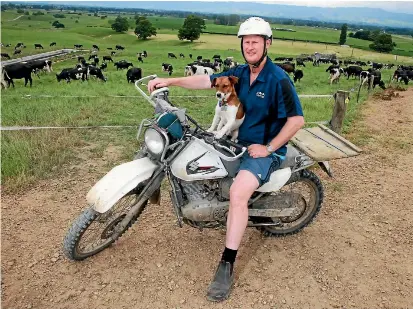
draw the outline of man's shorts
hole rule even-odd
[[[246,170],[252,173],[257,179],[259,183],[259,187],[266,183],[270,179],[270,175],[280,167],[282,161],[279,157],[271,155],[266,157],[256,158],[252,158],[247,151],[246,151],[240,160],[241,160],[239,170]]]

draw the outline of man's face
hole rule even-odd
[[[243,37],[243,46],[242,46],[246,60],[250,63],[255,63],[260,60],[261,56],[263,55],[264,49],[264,38],[258,35],[248,35]],[[268,49],[270,45],[270,40],[266,40],[267,49]]]

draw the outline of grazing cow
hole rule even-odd
[[[39,76],[38,74],[40,70],[43,70],[49,72],[49,74],[52,70],[52,61],[50,60],[34,60],[32,61],[24,63],[33,70],[31,71],[36,74],[39,78]]]
[[[117,50],[123,50],[126,48],[120,45],[116,45],[115,48]]]
[[[113,56],[117,53],[114,51],[113,51],[111,52],[111,56]]]
[[[97,58],[96,56],[93,60],[95,66],[98,66],[99,60],[98,56]]]
[[[129,68],[126,74],[128,84],[130,82],[134,83],[137,79],[138,80],[142,78],[142,70],[139,68]]]
[[[211,75],[214,73],[212,68],[211,70],[211,68],[198,65],[193,65],[188,68],[188,67],[185,68],[185,72],[186,76],[203,75]]]
[[[138,59],[139,62],[143,63],[143,60],[141,56],[139,56]]]
[[[2,86],[6,89],[9,85],[9,84],[6,80],[6,74],[3,67],[1,65],[0,68],[0,82],[1,86]]]
[[[3,77],[4,81],[8,82],[8,84],[12,84],[13,88],[15,87],[13,80],[14,79],[20,79],[24,78],[25,80],[25,85],[26,87],[29,80],[30,84],[30,88],[32,85],[32,76],[31,78],[32,68],[28,65],[26,64],[16,63],[3,68]]]
[[[78,63],[82,63],[80,62],[85,61],[85,58],[82,56],[78,56]],[[94,56],[90,56],[89,59],[89,60],[93,58],[94,58]]]
[[[84,46],[81,44],[74,44],[74,48],[77,49],[77,48],[81,48]]]
[[[9,44],[6,44],[5,47],[10,47],[11,46],[10,42]]]
[[[385,86],[384,82],[381,79],[381,72],[378,70],[374,70],[370,68],[366,71],[361,72],[360,77],[361,86],[363,86],[367,81],[368,85],[368,89],[370,89],[370,85],[372,82],[373,86],[373,90],[377,84],[378,86],[384,90],[386,89]]]
[[[108,46],[107,50],[113,50],[113,48],[109,47]]]
[[[109,61],[113,62],[113,58],[112,60],[111,56],[103,56],[103,61]]]
[[[301,59],[297,58],[296,61],[297,68],[299,66],[304,66],[305,68],[305,64],[303,60],[304,59]]]
[[[143,57],[147,58],[148,55],[146,50],[144,50],[143,53]]]
[[[88,69],[89,68],[80,67],[82,68],[66,68],[61,71],[61,73],[57,74],[56,75],[57,81],[59,82],[62,80],[66,80],[68,84],[69,83],[71,79],[76,80],[82,79],[83,82],[87,79]]]
[[[215,54],[212,58],[214,59],[216,58],[220,59],[221,57],[222,56],[216,54],[216,56]]]
[[[49,46],[52,47],[52,46],[56,46],[56,42],[51,42]]]
[[[162,63],[162,71],[167,71],[169,76],[171,76],[171,75],[173,72],[173,68],[171,64],[166,63]]]
[[[197,61],[201,61],[203,57],[201,56],[197,56]]]
[[[88,74],[94,76],[98,79],[99,79],[105,82],[107,81],[107,79],[103,74],[100,68],[98,68],[94,66],[90,66],[86,69],[88,69]]]
[[[105,62],[103,62],[100,67],[101,70],[105,70],[107,67],[107,63]]]
[[[21,54],[22,51],[18,49],[14,51],[13,55]]]
[[[349,66],[343,69],[344,73],[347,77],[347,81],[351,75],[352,76],[355,78],[360,76],[360,73],[364,70],[359,66]]]
[[[118,62],[113,63],[115,64],[113,65],[116,66],[117,70],[121,69],[125,69],[129,68],[130,65],[132,68],[133,64],[129,62],[125,61],[127,60],[122,60]]]
[[[3,58],[10,59],[11,57],[6,53],[1,53],[1,58]]]
[[[339,69],[340,68],[339,65],[330,65],[326,70],[325,72],[328,72],[332,70],[333,69]]]
[[[202,61],[200,62],[205,63],[210,63],[211,62],[210,59],[202,59]]]
[[[95,54],[93,54],[89,56],[88,60],[94,59],[95,58],[99,56]],[[84,59],[83,56],[82,58]],[[79,60],[79,57],[78,58]]]
[[[345,72],[344,71],[342,68],[332,68],[330,71],[330,78],[329,76],[331,86],[334,81],[337,83],[339,82],[340,75]]]
[[[274,63],[281,68],[286,72],[289,74],[292,73],[294,73],[295,69],[295,63],[285,62],[287,63],[281,63],[283,64],[278,63]]]
[[[192,59],[192,54],[189,54],[190,59]]]
[[[182,53],[180,53],[180,58],[185,58],[184,54]]]
[[[173,58],[177,59],[177,57],[173,54],[175,53],[172,53],[168,52],[168,58]]]
[[[38,47],[40,49],[44,49],[42,45],[37,43],[34,44],[36,50]]]
[[[21,47],[25,48],[26,47],[22,42],[18,42],[20,43],[17,43],[14,49],[17,49]]]
[[[98,50],[99,52],[99,47],[97,45],[93,44],[92,47],[94,49]]]
[[[304,75],[302,70],[297,70],[295,71],[294,72],[294,82],[300,81],[301,79],[301,77],[302,79]]]
[[[372,65],[373,70],[381,70],[383,68],[383,64],[381,63],[379,63],[373,62]]]

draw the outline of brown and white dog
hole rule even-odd
[[[213,132],[216,138],[221,138],[225,135],[231,135],[231,140],[234,141],[238,138],[238,129],[243,122],[245,116],[243,106],[237,96],[234,86],[238,81],[238,78],[234,76],[224,76],[222,77],[214,78],[211,84],[211,88],[215,86],[216,92],[216,96],[218,100],[215,110],[215,115],[211,127],[206,131]]]

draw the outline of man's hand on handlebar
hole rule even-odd
[[[149,81],[148,85],[148,89],[149,93],[151,93],[155,90],[159,88],[166,87],[168,87],[170,84],[167,78],[156,78],[150,81]]]

